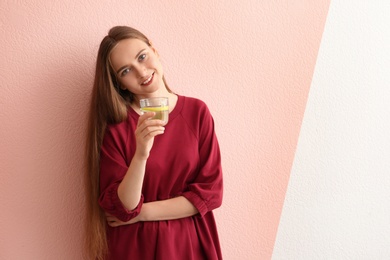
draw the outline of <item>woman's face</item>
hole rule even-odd
[[[118,42],[112,51],[110,57],[111,65],[116,75],[122,89],[127,89],[135,95],[139,97],[145,97],[155,92],[160,88],[165,87],[162,79],[163,75],[163,69],[157,52],[154,48],[147,45],[144,41],[136,39],[126,39]]]

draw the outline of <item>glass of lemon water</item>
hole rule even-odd
[[[155,112],[155,116],[151,119],[157,119],[162,120],[166,124],[168,123],[169,109],[168,97],[153,97],[153,98],[149,98],[141,99],[140,102],[140,108],[142,112]]]

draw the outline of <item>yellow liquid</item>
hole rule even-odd
[[[146,112],[155,112],[155,116],[151,118],[153,119],[156,119],[164,121],[165,125],[168,121],[169,114],[169,110],[168,106],[163,106],[161,107],[145,107],[141,108],[141,111]]]

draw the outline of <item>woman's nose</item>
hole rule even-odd
[[[136,67],[135,68],[136,72],[139,77],[141,78],[146,76],[147,75],[147,71],[145,66],[140,65]]]

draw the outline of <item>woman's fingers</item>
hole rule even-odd
[[[109,226],[113,227],[117,227],[125,225],[131,224],[136,222],[135,219],[133,219],[127,222],[120,221],[120,220],[114,217],[112,218],[107,218],[107,222]]]
[[[136,153],[141,156],[147,158],[151,149],[153,145],[154,139],[155,136],[163,134],[165,130],[164,124],[163,120],[151,119],[155,114],[154,112],[149,112],[140,116],[138,121],[136,131],[135,129],[136,145],[137,149]]]
[[[150,119],[150,117],[141,118],[143,115],[139,118],[138,125],[136,131],[136,135],[138,135],[142,138],[150,138],[156,136],[156,135],[164,133],[165,127],[164,128],[164,123],[162,120]],[[153,112],[149,112],[149,113],[154,114]]]
[[[123,225],[117,222],[113,221],[112,222],[108,222],[108,225],[112,227],[117,227]]]
[[[124,222],[120,220],[114,216],[106,212],[105,213],[106,219],[109,226],[113,227],[117,227],[121,226],[135,223],[139,221],[139,217],[138,216],[134,218],[127,222]]]
[[[143,114],[139,117],[137,126],[139,126],[148,121],[149,120],[150,120],[155,116],[155,112],[147,112]]]
[[[108,225],[111,227],[118,227],[119,225],[115,222],[108,222]]]
[[[112,227],[116,226],[116,223],[118,219],[117,219],[112,215],[106,212],[105,213],[105,214],[108,225]]]
[[[147,138],[155,137],[156,135],[163,134],[165,130],[165,128],[161,126],[148,126],[141,130],[140,135],[140,137],[148,139]]]
[[[106,213],[106,218],[108,225],[112,227],[116,227],[124,224],[125,223],[121,221],[115,217],[111,215]]]

